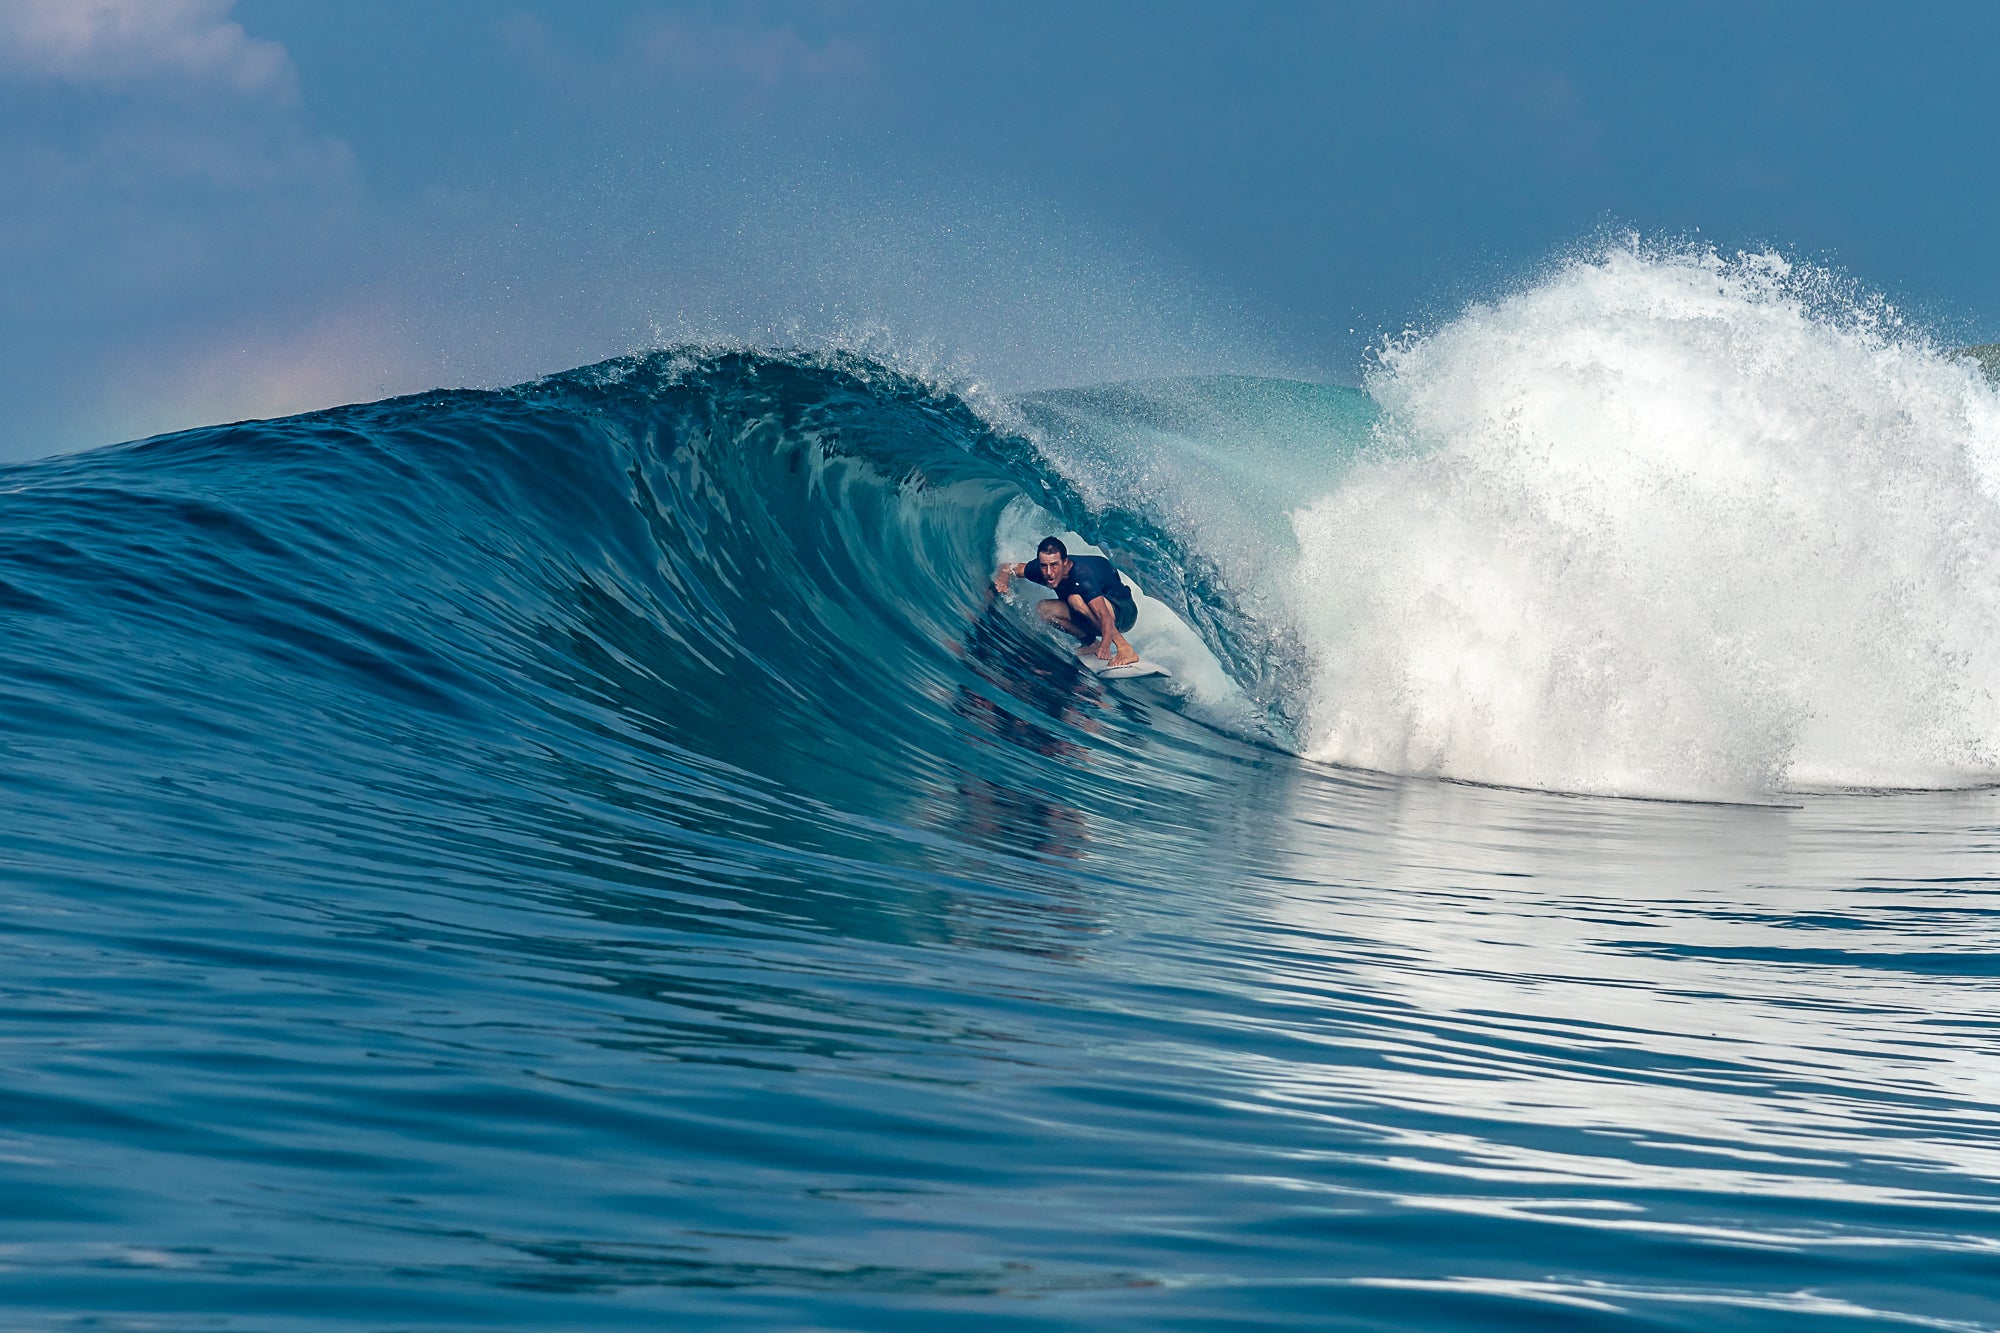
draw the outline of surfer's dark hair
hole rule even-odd
[[[1068,559],[1068,554],[1065,544],[1059,539],[1053,536],[1047,536],[1038,544],[1038,554],[1045,554],[1052,553],[1063,559]]]

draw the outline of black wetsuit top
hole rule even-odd
[[[1065,599],[1074,594],[1082,597],[1087,607],[1097,596],[1104,596],[1113,603],[1114,613],[1123,610],[1121,604],[1132,605],[1131,591],[1122,581],[1111,561],[1101,556],[1082,554],[1070,557],[1072,565],[1070,574],[1053,587],[1057,595]],[[1028,561],[1024,567],[1023,577],[1049,587],[1038,561]]]

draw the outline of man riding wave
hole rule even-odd
[[[1136,623],[1137,607],[1131,593],[1108,558],[1088,554],[1071,557],[1062,541],[1050,535],[1040,542],[1035,563],[1002,564],[994,577],[995,587],[1004,595],[1013,577],[1021,577],[1054,589],[1056,598],[1040,602],[1037,609],[1046,621],[1077,638],[1084,646],[1096,642],[1096,655],[1115,667],[1136,664],[1140,658],[1123,635]]]

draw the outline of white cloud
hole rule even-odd
[[[42,323],[130,319],[140,310],[236,299],[292,269],[281,256],[312,254],[350,223],[364,192],[352,152],[340,141],[314,132],[297,106],[295,70],[282,45],[252,36],[229,17],[232,0],[0,0],[0,233],[0,317],[19,329]]]
[[[110,91],[157,89],[289,100],[296,92],[296,72],[282,44],[252,37],[227,16],[235,0],[0,0],[0,69],[24,77]]]

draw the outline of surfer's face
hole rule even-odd
[[[1071,565],[1069,560],[1051,553],[1040,553],[1037,558],[1044,580],[1051,586],[1065,578]]]

